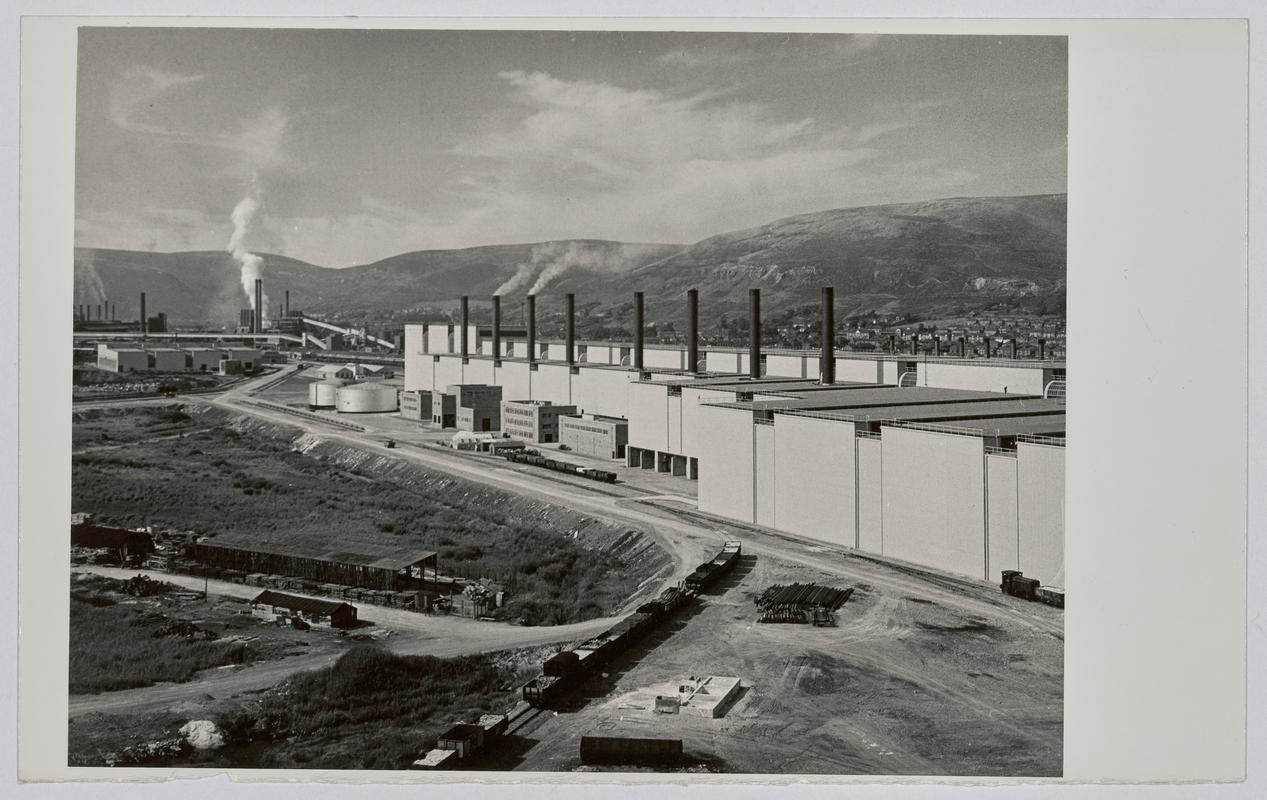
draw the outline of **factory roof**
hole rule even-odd
[[[355,608],[348,603],[286,594],[270,590],[264,590],[251,601],[253,605],[258,604],[265,604],[313,614],[330,614],[345,607]]]
[[[940,431],[998,437],[1012,437],[1026,435],[1064,436],[1066,427],[1064,414],[1052,415],[1017,417],[997,417],[970,420],[959,423],[944,425],[924,423],[895,421],[898,427],[908,427],[923,430]]]
[[[920,405],[867,407],[855,410],[791,411],[792,414],[805,413],[825,418],[851,422],[875,422],[891,420],[925,420],[929,421],[976,420],[998,418],[1055,415],[1064,415],[1066,407],[1063,402],[1050,399],[1017,397],[1007,400]]]
[[[308,534],[292,537],[287,542],[262,543],[246,538],[248,534],[241,534],[242,540],[236,534],[221,534],[211,539],[199,543],[206,546],[284,556],[288,556],[398,571],[423,561],[434,559],[437,554],[433,551],[378,545],[366,542],[349,542],[333,533],[329,538]]]
[[[705,405],[770,413],[783,409],[836,409],[994,401],[1032,397],[1025,395],[1012,395],[1003,393],[926,387],[873,387],[867,388],[841,389],[837,391],[820,391],[801,398],[790,394],[786,397],[729,403],[706,403]]]
[[[736,375],[717,375],[697,376],[686,373],[675,379],[643,381],[650,384],[682,387],[687,385],[704,387],[709,386],[752,385],[783,385],[787,384],[802,385],[809,385],[815,382],[810,379],[804,379],[800,381],[790,380],[784,377],[762,378],[752,378],[748,376]]]

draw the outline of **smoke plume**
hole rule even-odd
[[[534,247],[528,260],[517,265],[515,273],[496,290],[495,294],[504,295],[516,291],[527,284],[535,274],[535,279],[528,290],[528,294],[536,294],[574,268],[578,267],[591,272],[616,273],[625,271],[639,265],[655,249],[633,245],[615,245],[604,243],[571,241],[543,243]]]
[[[254,310],[255,304],[254,281],[261,277],[262,258],[248,251],[245,246],[244,241],[250,230],[251,224],[259,206],[258,190],[240,200],[231,214],[234,230],[226,249],[240,265],[240,278],[242,287],[247,297],[250,307]],[[262,319],[271,319],[268,311],[270,307],[267,294],[263,295]]]
[[[76,268],[75,275],[77,286],[76,294],[84,303],[93,305],[106,303],[106,294],[103,283],[97,271],[95,264],[95,251],[89,250],[82,254],[76,253],[75,264]]]

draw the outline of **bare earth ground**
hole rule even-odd
[[[499,758],[485,762],[489,768],[555,771],[577,769],[579,736],[593,733],[681,737],[689,754],[713,770],[750,773],[926,774],[1042,776],[1061,774],[1063,725],[1063,612],[1001,596],[996,585],[931,574],[694,513],[693,483],[619,468],[622,483],[600,487],[505,461],[445,451],[430,444],[442,435],[417,423],[375,414],[356,418],[370,430],[359,434],[254,406],[246,384],[214,399],[213,404],[264,420],[291,425],[327,439],[568,506],[601,519],[649,530],[676,559],[675,581],[728,538],[743,541],[745,559],[727,583],[611,667],[610,677],[587,684],[569,710],[538,715],[515,733]],[[813,581],[858,590],[838,614],[839,628],[757,624],[753,597],[770,584]],[[654,715],[645,708],[654,688],[700,673],[740,677],[744,693],[722,720]],[[466,638],[480,623],[468,629],[439,630],[417,652],[458,652],[484,644]],[[489,631],[505,647],[533,644],[502,638],[514,627],[499,625]],[[223,700],[249,688],[230,685],[213,693]],[[389,452],[381,446],[383,436],[395,437],[403,446]],[[390,646],[400,649],[412,634],[404,631]]]

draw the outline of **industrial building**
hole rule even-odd
[[[432,406],[432,392],[423,390],[402,390],[399,395],[400,414],[401,418],[421,421],[429,419]]]
[[[579,454],[610,459],[625,459],[628,436],[628,421],[624,419],[594,415],[563,416],[559,420],[560,442]]]
[[[1027,359],[927,353],[913,340],[909,352],[843,353],[836,350],[832,291],[823,290],[822,345],[816,352],[761,348],[759,293],[751,292],[751,335],[749,348],[698,347],[697,293],[688,292],[689,324],[684,347],[644,345],[642,295],[636,292],[632,343],[578,342],[574,336],[573,297],[566,296],[566,339],[539,343],[535,335],[535,297],[527,298],[527,336],[506,348],[495,318],[487,348],[483,329],[469,325],[405,326],[405,387],[416,392],[450,384],[476,383],[502,387],[510,397],[575,407],[577,414],[559,418],[560,439],[580,452],[608,457],[619,451],[620,423],[598,420],[623,420],[625,464],[697,480],[701,512],[969,577],[997,581],[1003,569],[1019,569],[1053,586],[1063,586],[1064,515],[1063,510],[1066,364],[1050,358]]]
[[[335,408],[340,413],[374,413],[395,412],[398,408],[398,399],[399,387],[381,382],[369,382],[347,385],[335,389]]]
[[[336,379],[325,379],[310,383],[308,387],[308,405],[310,410],[334,409],[337,405],[337,394],[339,389],[346,385],[347,381]]]
[[[213,541],[205,538],[189,546],[188,554],[192,559],[214,566],[250,573],[282,575],[364,588],[398,591],[421,588],[428,572],[434,577],[437,566],[437,554],[431,551],[376,545],[363,542],[352,543],[342,540],[329,541],[324,537],[311,536],[287,545],[260,543],[249,538],[222,534]]]
[[[453,427],[469,432],[501,430],[501,409],[502,387],[482,384],[455,384],[447,386],[443,393],[432,392],[432,422],[443,427]]]
[[[501,430],[510,435],[529,442],[540,443],[555,443],[561,441],[559,423],[560,417],[577,413],[575,406],[554,404],[543,400],[508,400],[501,403]]]
[[[252,371],[261,361],[261,352],[253,348],[200,348],[188,349],[164,347],[118,347],[107,344],[99,344],[97,348],[97,368],[115,373],[152,370],[170,372],[193,371],[220,371],[221,362],[228,360],[239,362],[243,371]]]
[[[145,350],[137,348],[115,348],[104,344],[98,346],[97,357],[97,368],[107,371],[121,373],[150,370],[149,356]]]

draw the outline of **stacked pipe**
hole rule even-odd
[[[699,353],[698,330],[699,326],[698,307],[698,290],[693,288],[687,292],[688,306],[687,357],[687,369],[693,373],[699,373]]]
[[[575,295],[572,293],[567,293],[565,298],[566,304],[566,363],[571,367],[575,362]]]
[[[761,378],[761,366],[760,362],[761,344],[760,295],[760,290],[753,288],[750,292],[750,323],[749,376],[754,379]]]
[[[526,322],[527,332],[527,341],[528,359],[530,363],[535,363],[537,357],[536,348],[536,322],[535,295],[529,294],[527,297],[527,306],[526,310],[527,318]]]
[[[644,293],[637,290],[634,294],[635,317],[634,346],[632,364],[635,369],[642,370],[644,366],[644,333],[645,329],[644,306]]]
[[[822,321],[820,367],[820,384],[835,384],[834,335],[835,331],[834,318],[834,287],[822,287]]]

